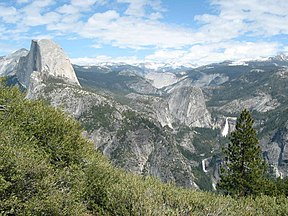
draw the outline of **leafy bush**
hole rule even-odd
[[[23,96],[16,88],[8,89],[1,87],[0,92],[0,104],[5,105],[6,110],[0,112],[0,149],[1,153],[0,166],[0,206],[1,214],[8,215],[84,215],[86,209],[81,199],[81,186],[84,182],[84,174],[83,170],[87,165],[87,161],[84,160],[90,147],[88,143],[81,135],[81,129],[78,123],[69,118],[62,112],[46,106],[43,102],[25,100]]]

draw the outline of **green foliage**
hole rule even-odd
[[[158,126],[152,121],[148,119],[148,117],[143,116],[139,114],[138,114],[134,111],[126,110],[128,111],[123,112],[124,118],[122,122],[121,127],[117,132],[117,137],[120,138],[126,135],[127,132],[132,131],[140,127],[145,128],[146,128],[152,131],[153,133],[158,134],[162,133],[162,132]]]
[[[191,138],[191,143],[195,148],[195,152],[192,152],[186,148],[182,146],[178,145],[177,148],[185,158],[191,161],[197,161],[199,165],[195,167],[192,167],[192,172],[195,177],[194,181],[198,185],[201,190],[209,191],[213,191],[210,173],[205,173],[202,168],[202,160],[211,156],[215,154],[214,150],[219,148],[218,146],[221,141],[219,135],[219,131],[211,129],[205,128],[197,128],[181,127],[176,135],[176,138],[178,142],[182,141],[185,135],[192,132],[193,134],[193,138]]]
[[[266,167],[264,161],[262,157],[258,139],[257,140],[256,131],[253,127],[254,121],[249,111],[245,109],[237,120],[236,126],[236,130],[231,133],[230,139],[230,143],[224,151],[226,157],[224,166],[221,170],[221,179],[218,185],[218,189],[226,194],[230,194],[236,196],[241,196],[254,195],[263,192],[262,190],[265,177]]]
[[[80,198],[84,174],[82,170],[86,165],[84,158],[90,148],[86,140],[82,138],[80,126],[76,122],[69,118],[62,112],[46,106],[42,102],[25,100],[22,94],[15,88],[5,88],[1,85],[0,90],[0,104],[6,106],[7,110],[0,112],[0,150],[1,154],[0,163],[0,206],[1,214],[6,215],[82,215],[87,211]]]
[[[258,126],[263,128],[260,130],[259,136],[263,137],[264,136],[276,132],[274,131],[280,128],[284,128],[285,126],[285,124],[288,120],[288,116],[287,114],[288,110],[286,105],[282,106],[274,110],[269,111],[264,113],[257,112],[253,112],[253,114],[262,124]]]
[[[196,134],[194,135],[193,144],[194,145],[196,149],[198,154],[205,154],[206,156],[211,155],[211,151],[218,148],[219,137],[216,136],[220,133],[219,132],[218,130],[214,130],[207,128],[195,128],[195,130]]]
[[[193,173],[196,179],[195,178],[195,183],[198,185],[201,190],[208,191],[213,191],[212,184],[210,176],[206,175],[203,171],[201,162],[197,167],[193,167],[192,170]]]
[[[114,119],[113,118],[114,112],[116,112],[116,109],[111,106],[107,105],[108,104],[105,104],[101,105],[96,105],[92,107],[89,111],[84,112],[80,117],[83,127],[88,131],[92,131],[99,128],[103,127],[109,130],[111,130],[113,129],[113,125],[112,123]]]
[[[283,178],[285,179],[277,178],[273,178],[266,182],[267,188],[266,186],[266,191],[265,191],[267,195],[272,196],[280,196],[287,197],[288,195],[288,177]]]

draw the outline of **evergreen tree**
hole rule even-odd
[[[228,146],[224,151],[225,156],[225,160],[224,164],[221,168],[220,177],[221,179],[217,185],[217,189],[227,194],[235,196],[240,196],[255,195],[261,193],[267,179],[265,177],[266,170],[266,166],[262,156],[261,151],[258,140],[256,135],[256,131],[253,127],[254,121],[249,111],[245,109],[241,112],[240,116],[237,120],[236,125],[236,130],[232,132],[230,138],[230,142]]]

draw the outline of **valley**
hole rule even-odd
[[[153,176],[164,182],[174,182],[179,186],[212,191],[219,177],[218,169],[222,157],[221,148],[229,142],[226,136],[234,129],[236,118],[244,108],[249,109],[253,115],[264,157],[274,169],[273,175],[284,177],[288,175],[288,102],[287,98],[288,88],[288,56],[277,56],[262,60],[249,61],[241,64],[236,64],[230,61],[194,68],[180,67],[169,67],[152,69],[144,64],[140,65],[117,64],[88,66],[72,65],[63,50],[54,42],[50,40],[36,40],[32,42],[30,51],[22,50],[0,59],[0,76],[7,76],[10,84],[17,85],[26,91],[26,97],[30,99],[41,99],[54,106],[64,110],[80,122],[85,130],[83,134],[93,142],[96,149],[102,152],[116,166],[144,176]]]

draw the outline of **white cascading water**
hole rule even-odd
[[[203,172],[206,172],[204,173],[208,172],[206,169],[206,160],[208,159],[203,159],[202,162],[202,166]]]
[[[229,125],[228,120],[226,117],[225,124],[224,128],[222,132],[222,136],[225,137],[228,135],[229,129]]]

